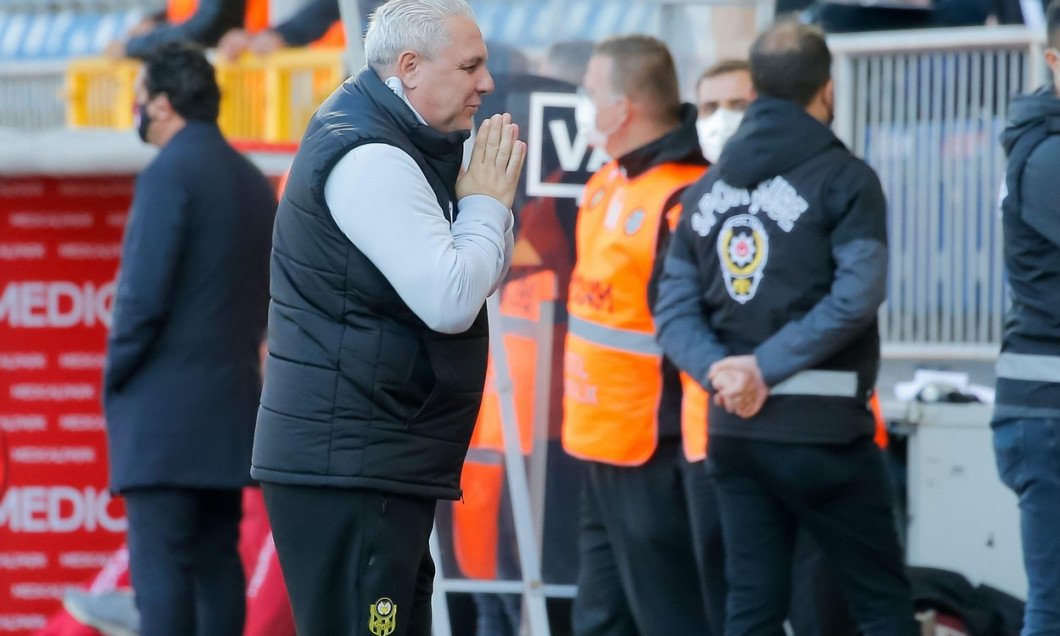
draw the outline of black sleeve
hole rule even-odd
[[[679,216],[681,212],[680,206],[681,198],[687,189],[687,185],[675,191],[666,201],[663,208],[663,214],[658,232],[655,255],[647,289],[648,307],[653,310],[658,294],[658,285],[662,272],[672,233],[670,224],[671,214]]]
[[[241,27],[244,23],[246,0],[201,0],[195,13],[186,21],[179,24],[161,26],[146,34],[132,38],[126,44],[126,56],[144,59],[161,45],[173,41],[189,41],[207,47],[214,46],[226,32],[233,28]]]
[[[289,19],[275,27],[275,31],[286,41],[289,46],[304,46],[322,37],[335,22],[339,21],[341,17],[338,0],[314,0],[302,8]]]
[[[1028,158],[1022,174],[1020,194],[1020,215],[1023,221],[1054,245],[1060,247],[1060,197],[1056,197],[1056,162],[1060,157],[1060,143],[1053,138],[1043,143]]]

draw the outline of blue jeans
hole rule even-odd
[[[1024,620],[1023,636],[1060,636],[1060,419],[1020,419],[994,424],[994,445],[1001,480],[1018,495],[1021,518],[1021,530],[1025,568],[1030,586]]]

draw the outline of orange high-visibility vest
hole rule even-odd
[[[683,447],[686,458],[689,462],[703,461],[706,457],[708,438],[708,426],[709,394],[690,376],[681,371],[681,379],[683,392],[682,411],[682,435]]]
[[[244,21],[244,29],[253,33],[269,27],[269,0],[247,0]],[[198,0],[169,0],[167,6],[167,20],[171,23],[175,24],[184,22],[194,15],[198,8]]]
[[[873,413],[876,427],[874,440],[881,449],[886,449],[889,444],[889,437],[879,398],[878,390],[874,390],[870,398],[869,405]]]
[[[533,331],[540,318],[541,304],[556,299],[556,276],[552,271],[543,270],[533,274],[507,281],[502,288],[500,306],[505,328],[504,340],[520,437],[522,454],[528,454],[532,451],[538,361],[540,355],[551,356],[551,351],[540,352]],[[494,384],[494,374],[491,355],[482,405],[471,446],[503,451],[504,445],[499,400]]]
[[[491,580],[496,578],[497,557],[499,544],[498,527],[504,475],[503,456],[496,451],[482,451],[471,448],[466,459],[461,476],[462,501],[454,503],[452,508],[454,557],[463,575],[470,578]]]
[[[704,175],[705,167],[671,164],[659,165],[630,180],[614,160],[589,179],[577,222],[577,259],[572,276],[568,304],[569,319],[564,368],[564,418],[562,439],[565,450],[575,457],[617,465],[633,466],[645,463],[656,450],[658,434],[658,408],[662,393],[662,354],[655,340],[654,322],[648,305],[647,290],[656,254],[660,223],[668,222],[663,207],[672,194]],[[689,413],[689,417],[705,422],[706,416]]]
[[[344,48],[346,44],[345,30],[341,21],[337,21],[332,25],[324,35],[310,44],[311,47],[328,48]]]
[[[498,521],[504,476],[503,463],[504,442],[500,408],[491,356],[482,403],[461,477],[461,488],[464,494],[463,503],[453,506],[453,541],[456,560],[463,574],[469,578],[492,579],[496,577],[497,550],[499,542]],[[557,292],[555,272],[545,270],[506,282],[502,288],[500,306],[505,328],[504,342],[511,381],[522,454],[527,455],[532,451],[538,376],[537,369],[539,355],[551,356],[551,349],[541,352],[534,336],[535,327],[541,320],[540,310],[542,303],[555,300]]]

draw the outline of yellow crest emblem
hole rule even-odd
[[[397,606],[391,599],[384,597],[370,605],[369,631],[376,636],[386,636],[394,632],[396,627],[396,622]]]

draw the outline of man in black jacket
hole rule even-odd
[[[484,299],[498,287],[510,263],[513,218],[510,210],[526,149],[508,115],[497,115],[482,122],[466,171],[460,175],[463,146],[483,96],[493,90],[486,48],[470,8],[464,0],[390,0],[374,13],[364,44],[368,67],[339,87],[312,118],[295,158],[278,211],[274,235],[268,356],[251,472],[261,482],[299,634],[313,636],[430,634],[434,565],[427,547],[437,498],[460,499],[460,473],[481,402],[487,363],[488,333]]]
[[[242,488],[250,484],[249,471],[256,408],[260,392],[259,349],[266,321],[270,234],[276,206],[274,191],[263,174],[225,141],[216,125],[220,96],[212,68],[199,49],[176,43],[162,47],[146,62],[136,88],[140,136],[162,150],[139,177],[125,235],[104,373],[104,408],[107,424],[112,489],[126,498],[131,573],[144,635],[241,634],[244,615],[244,578],[237,547]]]
[[[1060,0],[1053,0],[1047,11],[1048,44],[1046,60],[1053,73],[1055,83],[1014,101],[1002,140],[1009,161],[1002,191],[1002,210],[1005,264],[1012,304],[1007,313],[1001,351],[997,364],[997,391],[993,420],[995,452],[1002,481],[1019,495],[1024,562],[1029,584],[1023,635],[1060,634],[1060,489],[1060,262],[1060,209],[1056,179],[1060,153]]]
[[[861,631],[872,636],[917,634],[909,584],[903,568],[882,454],[873,442],[874,418],[868,407],[880,359],[876,312],[886,293],[886,203],[875,173],[847,150],[828,128],[835,108],[830,53],[819,30],[788,22],[761,34],[751,49],[752,80],[759,96],[724,149],[717,165],[685,194],[681,218],[666,259],[655,314],[662,349],[682,369],[716,394],[710,412],[708,467],[715,479],[721,508],[729,592],[726,636],[781,634],[788,607],[792,550],[800,526],[810,533],[826,553],[841,580]]]

